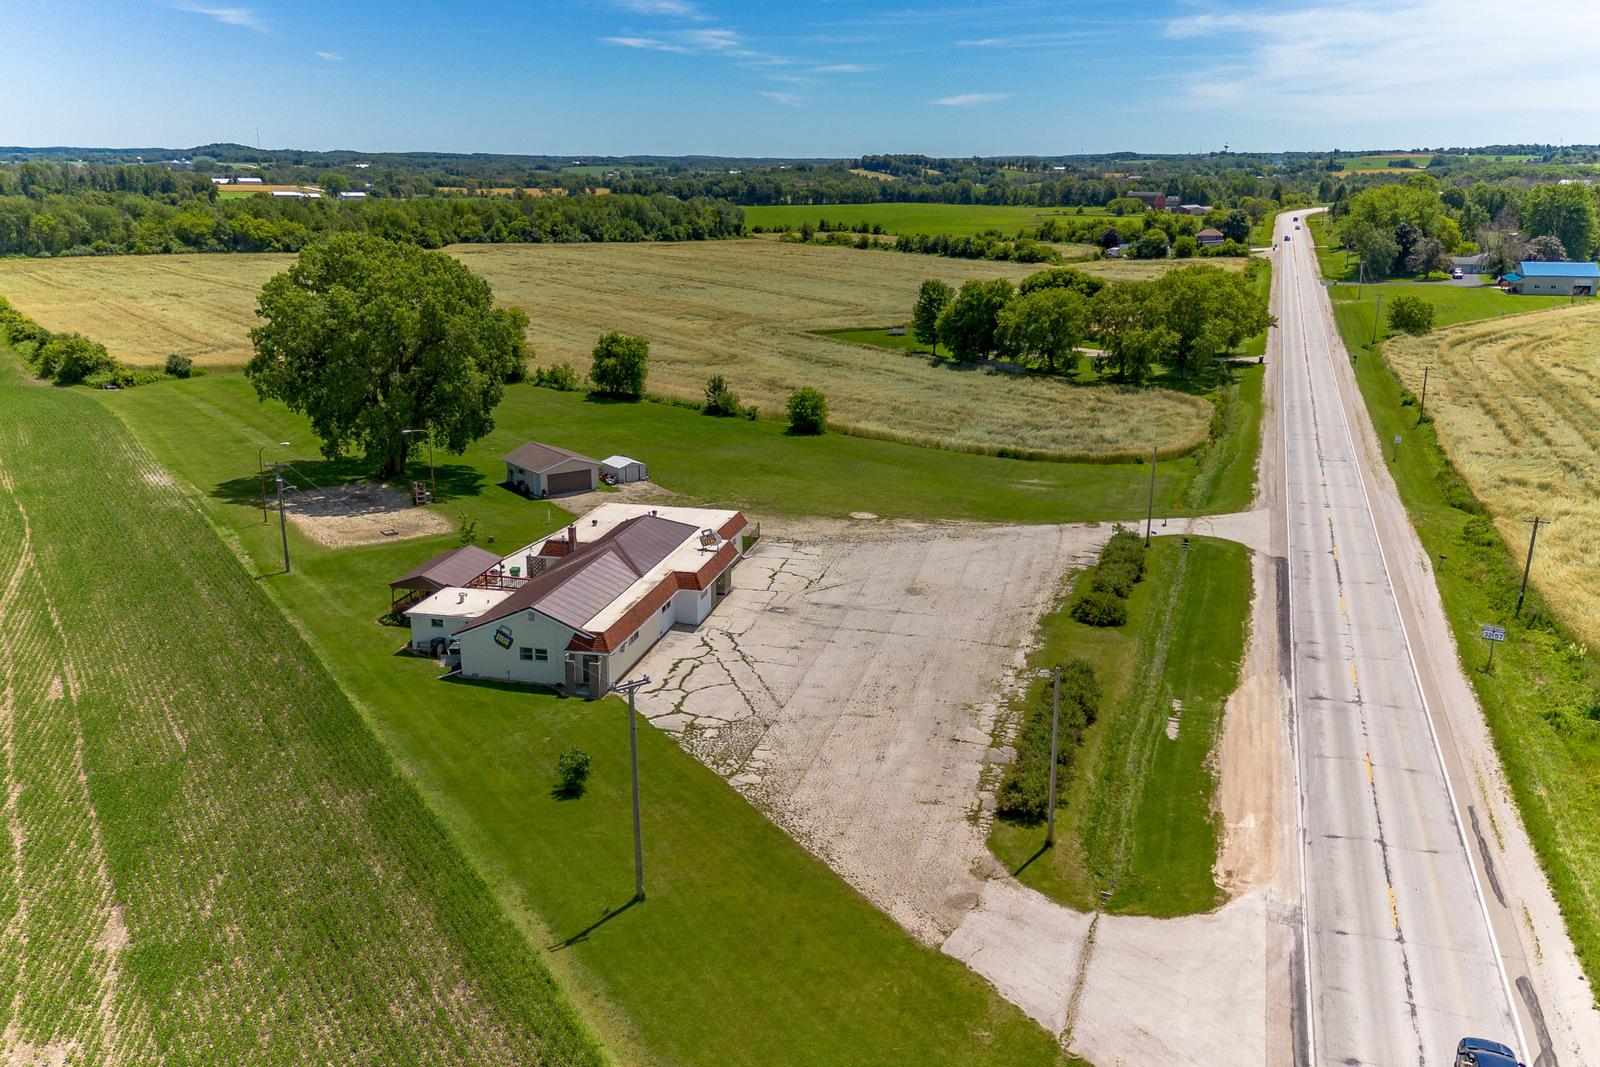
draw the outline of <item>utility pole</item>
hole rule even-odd
[[[1149,492],[1149,501],[1147,513],[1147,527],[1145,544],[1148,548],[1151,538],[1151,528],[1153,520],[1153,500],[1155,488],[1155,480],[1158,452],[1157,447],[1152,447],[1151,476]]]
[[[267,499],[265,485],[263,456],[265,447],[273,447],[270,445],[263,445],[258,450],[258,473],[260,480],[261,497],[264,525],[269,521]],[[277,447],[287,447],[290,442],[280,442]]]
[[[642,863],[642,847],[637,732],[635,709],[635,693],[638,688],[650,682],[649,676],[645,676],[634,681],[612,685],[612,692],[627,692],[632,781],[632,802],[634,845],[634,860],[636,879],[635,901],[641,901],[645,898]]]
[[[1544,520],[1536,516],[1535,518],[1523,520],[1533,525],[1525,568],[1514,616],[1518,616],[1524,600],[1537,534],[1539,526],[1551,524],[1552,520]]]
[[[1418,423],[1419,427],[1425,416],[1425,407],[1427,390],[1428,376],[1432,366],[1424,366],[1424,379],[1419,406],[1419,416]]]
[[[1372,341],[1371,344],[1376,344],[1379,327],[1382,316],[1382,298],[1380,294],[1377,300]]]
[[[290,561],[286,531],[286,521],[283,494],[285,484],[281,476],[281,468],[285,463],[274,463],[275,479],[278,509],[280,514],[280,529],[284,561],[284,574],[290,573]]]
[[[1046,846],[1052,846],[1054,841],[1054,823],[1055,819],[1058,757],[1060,683],[1060,668],[1056,667],[1054,673],[1053,706],[1051,744],[1051,757],[1047,809],[1047,823]]]

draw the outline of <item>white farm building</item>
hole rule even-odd
[[[613,455],[600,462],[600,471],[610,476],[620,483],[625,483],[648,480],[647,466],[642,462],[622,455]]]
[[[675,624],[699,625],[730,590],[732,570],[741,557],[746,520],[738,511],[612,503],[600,506],[559,535],[528,546],[496,562],[470,586],[441,588],[405,612],[413,625],[412,648],[425,653],[459,649],[459,672],[463,677],[540,684],[588,697],[602,696]]]

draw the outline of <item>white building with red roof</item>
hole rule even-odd
[[[507,596],[455,632],[460,651],[460,674],[465,677],[550,685],[591,697],[603,695],[614,681],[622,679],[663,634],[676,624],[699,625],[730,589],[731,571],[741,557],[746,520],[739,511],[619,504],[602,505],[560,534],[505,558],[502,572],[529,565],[532,571]]]

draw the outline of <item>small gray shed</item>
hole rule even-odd
[[[609,475],[621,483],[649,480],[646,467],[643,462],[618,454],[601,461],[600,468],[602,472]]]

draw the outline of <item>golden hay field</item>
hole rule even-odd
[[[568,361],[582,373],[597,335],[612,329],[648,337],[652,343],[649,388],[659,394],[699,400],[709,375],[720,372],[743,400],[777,416],[793,389],[812,384],[827,393],[834,421],[889,438],[972,447],[1011,446],[1087,456],[1184,449],[1201,441],[1207,430],[1211,406],[1203,400],[1164,390],[1133,391],[929,365],[927,360],[815,336],[807,331],[905,322],[921,280],[937,276],[951,283],[1002,275],[1018,281],[1037,267],[752,240],[677,244],[463,245],[449,250],[492,284],[498,300],[526,308],[539,366]],[[289,255],[197,255],[0,261],[0,293],[51,330],[75,330],[106,344],[114,356],[132,366],[158,366],[174,351],[210,368],[238,368],[248,361],[256,295],[264,281],[293,262]],[[1117,280],[1154,277],[1171,264],[1103,261],[1082,268]]]
[[[1443,446],[1478,496],[1490,506],[1502,535],[1514,546],[1526,546],[1529,527],[1521,520],[1538,515],[1556,521],[1540,531],[1531,580],[1588,645],[1600,645],[1600,475],[1600,306],[1579,306],[1445,328],[1427,337],[1390,342],[1385,351],[1408,388],[1419,389],[1423,366],[1430,364],[1427,403]]]

